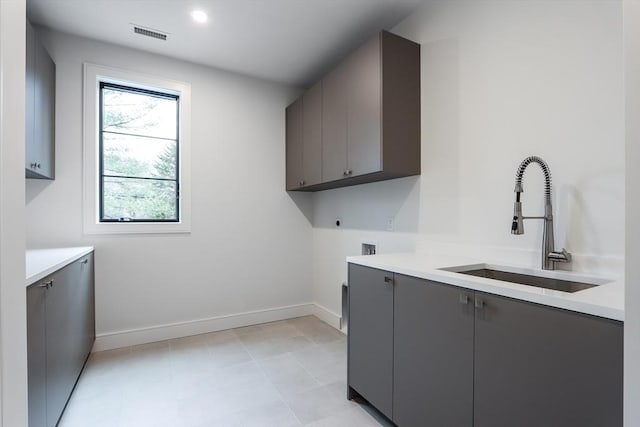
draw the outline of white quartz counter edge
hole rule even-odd
[[[26,251],[26,287],[71,263],[93,251],[94,247],[69,247],[65,248],[37,249]]]
[[[516,284],[440,270],[442,268],[473,264],[483,264],[477,260],[467,258],[447,257],[419,257],[414,254],[391,254],[348,257],[346,262],[453,285],[468,289],[475,290],[559,308],[621,321],[624,321],[624,282],[620,280],[603,280],[607,283],[574,293],[569,293]]]

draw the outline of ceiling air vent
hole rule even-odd
[[[161,40],[166,41],[167,37],[167,34],[146,28],[137,25],[133,25],[133,29],[134,33]]]

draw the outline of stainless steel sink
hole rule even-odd
[[[572,277],[567,273],[561,274],[555,273],[553,277],[546,277],[542,275],[537,275],[538,271],[528,270],[514,271],[517,269],[503,268],[499,269],[493,266],[480,264],[482,265],[463,266],[444,268],[442,270],[468,275],[513,283],[531,286],[565,292],[572,293],[591,288],[607,282],[606,280],[598,279],[582,280],[583,276],[576,276]]]

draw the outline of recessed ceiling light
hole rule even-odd
[[[208,16],[204,11],[200,10],[194,10],[191,12],[191,16],[196,22],[200,23],[204,23],[208,21]]]

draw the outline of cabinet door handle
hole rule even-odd
[[[40,287],[47,289],[52,288],[54,283],[54,281],[53,279],[48,281],[42,282],[42,283],[37,286]]]
[[[393,278],[389,276],[385,276],[384,278],[384,282],[390,284],[394,284],[394,282]]]
[[[459,301],[461,304],[465,304],[465,305],[469,303],[469,296],[464,294],[460,294],[459,297]]]
[[[484,301],[483,300],[479,298],[475,298],[475,308],[479,309],[483,309],[485,305]]]
[[[83,259],[85,260],[81,261],[81,264],[85,264],[85,266],[88,262],[88,259]]]
[[[299,186],[303,186],[305,185],[305,181],[304,180],[300,180],[299,182]]]
[[[352,170],[348,169],[344,171],[343,174],[344,176],[348,176],[352,175]]]

